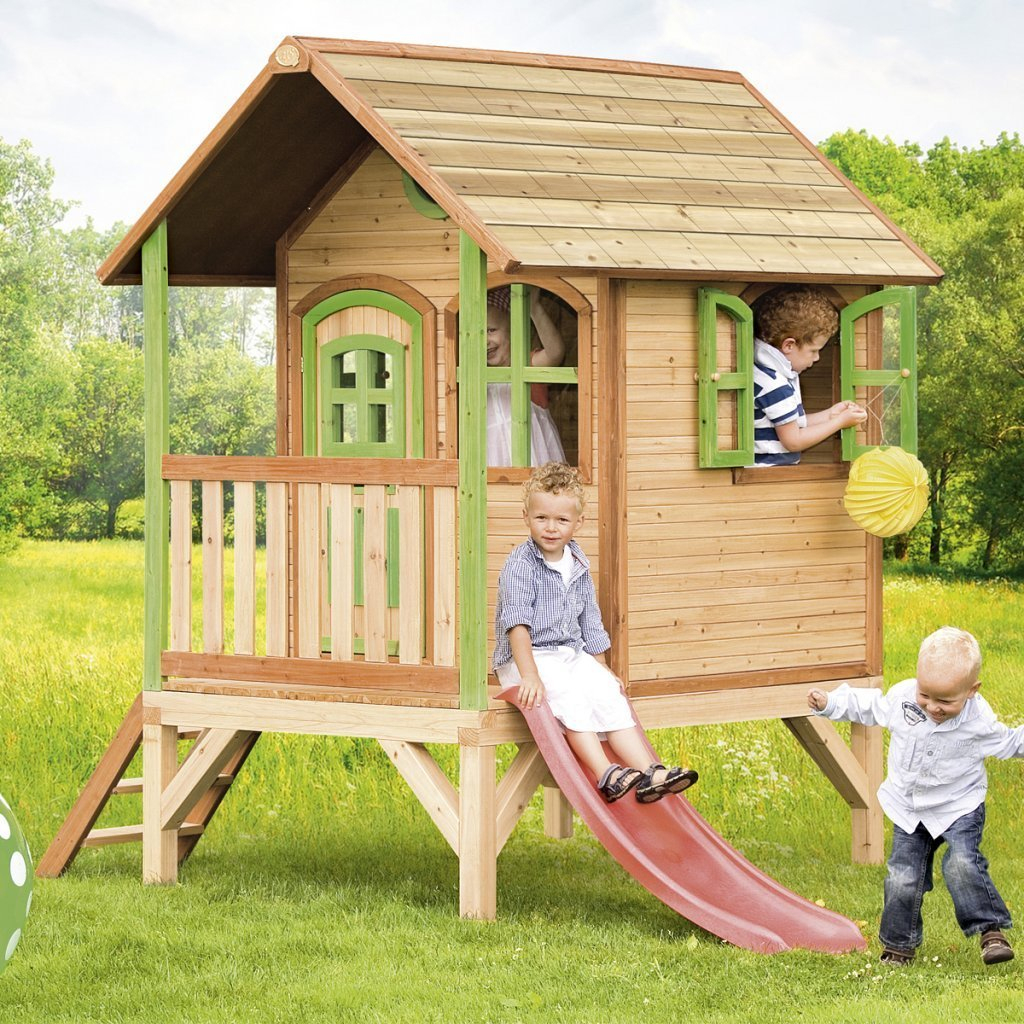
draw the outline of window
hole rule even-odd
[[[321,371],[321,453],[326,456],[357,456],[402,457],[405,453],[405,350],[399,342],[373,335],[350,335],[324,344],[320,349]]]
[[[915,289],[900,287],[876,291],[840,308],[840,346],[826,345],[819,361],[800,376],[804,407],[813,412],[840,400],[855,400],[868,410],[868,421],[863,427],[843,429],[841,458],[848,461],[872,447],[884,444],[899,444],[910,452],[916,452],[916,388]],[[741,297],[707,287],[698,292],[698,350],[699,464],[702,468],[749,467],[753,465],[753,309]],[[804,453],[803,463],[834,463],[841,457],[835,439],[828,439]],[[786,471],[786,467],[773,467],[772,472]]]
[[[487,461],[490,480],[517,480],[525,477],[525,468],[550,460],[563,460],[582,469],[585,477],[589,475],[590,447],[588,432],[589,419],[580,417],[588,399],[591,309],[584,296],[562,282],[546,282],[547,287],[500,278],[489,283],[487,307]],[[449,366],[457,363],[458,313],[450,304],[448,323]],[[457,391],[453,388],[447,414],[448,432],[454,436],[457,420]]]

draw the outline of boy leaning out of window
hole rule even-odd
[[[800,462],[800,453],[840,430],[864,422],[867,412],[854,402],[840,402],[827,409],[807,414],[802,403],[799,375],[816,363],[822,350],[839,329],[839,313],[822,291],[809,286],[796,285],[774,288],[755,302],[754,401],[754,466],[794,465]]]

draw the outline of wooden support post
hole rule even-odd
[[[544,785],[544,834],[550,838],[565,839],[572,837],[574,828],[573,808],[568,800],[559,788],[553,783]]]
[[[145,690],[160,690],[162,683],[160,664],[161,651],[167,648],[169,593],[169,486],[162,478],[161,459],[169,450],[169,403],[168,366],[169,354],[168,297],[168,243],[166,222],[162,221],[145,241],[142,248],[145,400],[145,556],[143,686]]]
[[[854,806],[852,810],[852,859],[854,863],[867,864],[880,864],[884,862],[884,815],[874,795],[867,808]],[[870,792],[875,795],[883,779],[883,755],[882,730],[878,727],[855,724],[851,726],[851,751],[866,774]]]
[[[154,713],[144,710],[143,741],[143,882],[147,884],[174,884],[177,880],[177,829],[163,828],[161,818],[161,802],[164,791],[177,771],[178,727],[160,724],[158,710],[154,715],[155,721],[146,720]]]
[[[496,767],[496,747],[460,745],[460,783],[459,792],[460,814],[459,866],[460,870],[460,913],[462,917],[492,921],[496,915],[496,873],[497,847],[495,771]]]
[[[487,588],[486,371],[486,256],[464,230],[460,236],[459,397],[459,582],[460,708],[481,709],[487,707],[487,640],[485,615]]]

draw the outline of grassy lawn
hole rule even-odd
[[[38,882],[22,944],[0,979],[1,1024],[112,1022],[624,1022],[1002,1022],[1020,1020],[1024,1011],[1024,958],[1000,968],[984,968],[976,944],[959,933],[942,883],[925,901],[925,945],[916,967],[899,972],[877,968],[877,939],[884,869],[849,864],[849,812],[780,723],[758,723],[656,732],[656,747],[701,769],[693,803],[735,846],[784,884],[863,923],[870,953],[837,957],[796,952],[767,957],[732,948],[673,914],[624,874],[582,825],[566,842],[544,838],[538,796],[499,857],[498,922],[478,923],[458,919],[458,863],[378,746],[365,740],[264,736],[175,887],[142,887],[138,846],[83,851],[66,878]],[[142,547],[138,542],[26,544],[0,566],[0,790],[14,807],[37,857],[46,847],[140,686]],[[885,594],[887,683],[912,675],[919,638],[943,623],[975,631],[985,653],[984,693],[1006,722],[1024,723],[1024,657],[1020,640],[1024,584],[945,582],[900,571],[889,574]],[[1020,762],[992,762],[985,848],[1010,909],[1024,917]],[[120,797],[101,824],[141,821],[138,797]]]

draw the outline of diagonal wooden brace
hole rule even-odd
[[[519,746],[517,754],[497,785],[496,804],[497,827],[496,832],[497,852],[500,852],[538,787],[548,776],[548,770],[536,744],[525,742]]]
[[[459,853],[459,798],[455,788],[423,744],[381,738],[379,742],[396,768],[408,784],[455,853]]]
[[[829,781],[849,805],[856,808],[868,808],[874,801],[874,794],[869,786],[867,773],[840,735],[831,721],[820,717],[783,718],[784,723],[815,762]]]
[[[175,775],[163,791],[160,804],[160,829],[177,829],[183,824],[187,815],[218,778],[223,768],[250,739],[251,732],[226,729],[212,729],[204,731]]]

